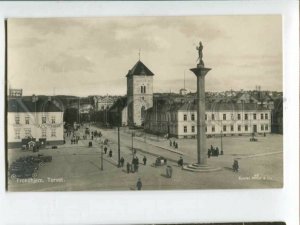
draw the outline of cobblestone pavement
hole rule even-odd
[[[280,188],[283,184],[283,162],[282,135],[269,135],[265,137],[258,137],[258,142],[250,142],[248,137],[223,137],[223,147],[225,155],[208,159],[208,164],[223,168],[221,171],[208,173],[198,173],[186,171],[177,166],[177,161],[182,155],[185,163],[194,163],[196,158],[196,140],[192,139],[176,140],[180,148],[176,149],[169,146],[169,141],[161,138],[158,140],[152,137],[133,137],[133,147],[140,162],[139,170],[135,173],[126,173],[126,163],[132,161],[132,140],[130,131],[121,128],[120,134],[121,154],[125,159],[125,165],[122,169],[117,167],[118,156],[117,151],[117,129],[102,129],[94,127],[89,127],[93,130],[101,130],[103,137],[92,140],[94,147],[88,147],[89,140],[80,140],[77,145],[70,144],[70,140],[66,138],[66,144],[54,149],[49,148],[40,150],[39,154],[53,155],[52,162],[39,169],[38,179],[20,179],[14,180],[8,179],[8,191],[72,191],[95,190],[135,190],[136,179],[141,178],[143,185],[142,190],[198,189],[265,188]],[[173,178],[166,178],[166,166],[153,167],[157,155],[167,158],[167,164],[173,167]],[[38,154],[18,149],[8,149],[8,160],[11,162],[22,155],[29,155]],[[103,153],[103,172],[101,168],[101,143],[105,138],[109,139],[108,148],[112,150],[113,154],[112,158]],[[234,158],[239,159],[240,169],[239,173],[233,173],[231,168]],[[207,147],[211,145],[220,147],[220,138],[209,138],[207,142]],[[142,166],[142,159],[146,155],[148,164]],[[84,128],[81,129],[81,136]]]

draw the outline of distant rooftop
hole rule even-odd
[[[8,99],[7,106],[7,112],[63,112],[62,106],[59,106],[59,103],[52,99],[45,100],[45,99],[40,98],[35,101],[32,99],[16,98],[12,98],[14,99]]]

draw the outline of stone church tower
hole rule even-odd
[[[128,120],[128,126],[143,126],[146,113],[146,109],[153,107],[153,78],[154,74],[139,60],[133,67],[131,70],[129,70],[126,76],[127,78],[127,98]]]

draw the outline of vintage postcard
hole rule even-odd
[[[136,17],[56,18],[6,19],[6,94],[6,157],[7,191],[13,191],[165,190],[213,189],[283,188],[283,110],[282,16],[278,15],[243,15],[237,16],[190,16]]]

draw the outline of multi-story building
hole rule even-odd
[[[206,106],[206,113],[205,117],[206,121],[206,134],[210,136],[229,135],[249,135],[253,133],[271,133],[271,110],[265,107],[252,103],[243,104],[235,103],[208,103]],[[165,134],[179,138],[195,138],[197,134],[197,111],[195,103],[185,103],[181,104],[175,104],[171,105],[163,104],[155,104],[151,109],[147,110],[145,129],[150,132],[156,133]]]
[[[29,138],[33,138],[36,140],[42,140],[51,145],[62,144],[64,139],[63,114],[63,108],[62,104],[58,101],[52,98],[44,99],[37,99],[39,98],[34,96],[30,99],[21,98],[8,98],[7,107],[7,140],[8,148],[20,147],[23,139]]]
[[[109,110],[120,97],[121,96],[111,96],[107,95],[105,96],[94,96],[94,103],[95,111],[102,111]]]

